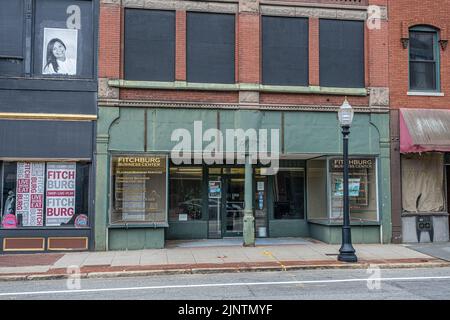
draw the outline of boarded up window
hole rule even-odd
[[[308,18],[273,17],[265,16],[262,19],[262,32],[263,36],[262,43],[263,53],[262,51],[263,63],[263,83],[273,85],[290,85],[307,86],[309,82],[308,79]]]
[[[0,76],[20,76],[23,72],[23,38],[24,26],[23,1],[21,0],[12,1],[8,0],[0,0]]]
[[[175,12],[170,11],[133,9],[126,9],[125,14],[125,50],[124,55],[125,61],[124,65],[125,79],[132,80],[174,81],[175,77]]]
[[[187,81],[201,83],[235,83],[235,19],[234,15],[225,14],[198,13],[190,12],[187,15]]]
[[[38,75],[42,74],[46,76],[59,77],[92,78],[94,69],[94,29],[93,10],[94,2],[81,0],[41,0],[36,2],[34,21],[34,56],[33,60],[34,66],[34,74]],[[61,54],[65,56],[61,59]]]
[[[320,85],[327,87],[361,88],[364,87],[364,21],[348,21],[320,19]]]

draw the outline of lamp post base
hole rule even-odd
[[[357,262],[357,256],[355,255],[355,251],[354,249],[346,250],[341,249],[339,254],[338,257],[338,261],[347,262]]]

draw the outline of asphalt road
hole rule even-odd
[[[364,269],[350,270],[307,270],[283,272],[260,272],[186,275],[171,275],[143,277],[99,279],[81,279],[77,290],[77,281],[60,280],[0,282],[0,299],[7,300],[15,299],[36,300],[40,299],[59,300],[97,299],[102,300],[128,299],[135,300],[143,299],[156,300],[205,300],[212,299],[217,300],[228,299],[247,300],[256,299],[260,300],[321,299],[362,299],[366,300],[389,299],[441,299],[450,300],[450,268],[420,268],[416,269],[385,269],[368,271]]]

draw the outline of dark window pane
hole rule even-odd
[[[262,30],[263,38],[262,42],[263,50],[263,83],[275,85],[296,85],[307,86],[309,82],[308,75],[308,19],[304,18],[270,17],[265,15],[262,19]]]
[[[187,15],[187,81],[201,83],[235,83],[235,19],[234,15],[226,14],[196,13],[190,12]]]
[[[415,90],[436,90],[436,63],[432,62],[410,62],[410,89]]]
[[[125,61],[124,65],[125,78],[130,80],[174,81],[175,77],[175,12],[171,11],[146,10],[134,9],[126,9],[125,14],[125,50],[124,55]]]
[[[332,20],[320,19],[320,85],[327,87],[341,87],[360,88],[364,87],[364,21],[350,21]]]
[[[23,0],[18,0],[14,1],[8,0],[0,0],[0,76],[20,76],[23,72],[23,24],[24,24],[23,20],[24,16],[23,11]]]
[[[22,56],[22,47],[23,41],[22,37],[23,29],[23,4],[22,0],[0,0],[0,56]]]
[[[290,170],[280,170],[277,174],[274,180],[274,219],[304,219],[304,173],[303,169],[292,169]]]
[[[169,221],[188,221],[201,219],[202,213],[202,167],[176,167],[170,169],[169,216]]]
[[[410,60],[434,60],[434,39],[435,33],[420,32],[410,32]]]

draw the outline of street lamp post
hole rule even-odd
[[[357,262],[357,257],[355,254],[355,250],[352,245],[351,236],[349,205],[349,192],[348,188],[349,180],[349,170],[348,147],[348,137],[350,133],[350,127],[352,123],[354,112],[351,106],[346,99],[338,111],[338,118],[342,129],[343,139],[343,216],[342,239],[342,243],[337,260],[345,262]]]

